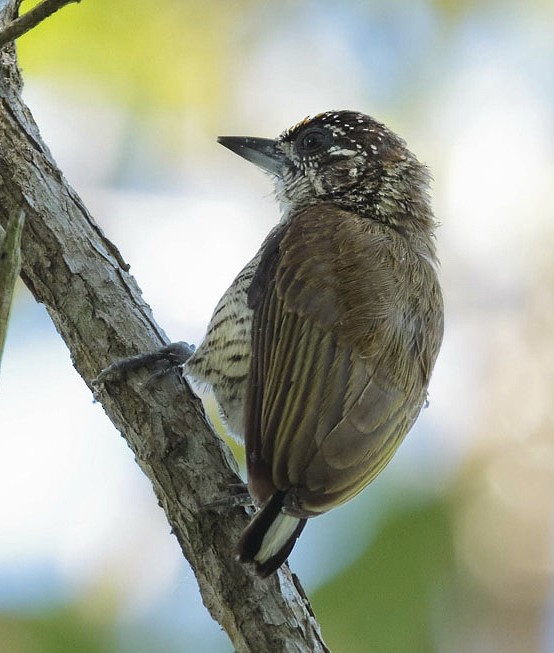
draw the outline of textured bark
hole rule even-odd
[[[0,226],[0,363],[2,356],[14,287],[20,271],[21,265],[21,257],[20,244],[25,215],[23,211],[19,211],[17,215],[15,214],[10,217],[5,232]]]
[[[176,375],[168,375],[147,390],[142,384],[148,372],[135,372],[124,382],[109,385],[98,393],[105,412],[132,448],[138,464],[153,484],[154,490],[184,553],[195,572],[205,606],[227,632],[238,652],[318,652],[327,650],[303,589],[286,567],[268,580],[262,580],[235,560],[235,544],[248,519],[243,508],[205,508],[208,504],[230,494],[229,486],[238,481],[229,449],[210,429],[199,401]],[[22,278],[37,300],[44,303],[58,331],[70,349],[73,364],[90,389],[92,378],[115,359],[155,349],[168,342],[116,247],[104,235],[55,164],[20,94],[21,82],[13,46],[9,45],[0,52],[0,223],[5,227],[9,215],[22,208],[27,215],[22,240]],[[0,0],[0,25],[14,15],[13,3]]]
[[[8,23],[5,23],[4,28],[0,34],[0,48],[21,36],[64,6],[74,2],[80,2],[80,0],[44,0],[24,14],[16,17]],[[18,9],[22,0],[17,0],[17,2],[10,3]],[[0,3],[0,9],[2,4],[11,4],[5,0]]]

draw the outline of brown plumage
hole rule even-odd
[[[226,137],[220,142],[274,175],[284,217],[266,240],[258,254],[237,278],[217,306],[205,340],[187,364],[186,372],[212,385],[232,430],[245,436],[249,490],[261,507],[238,546],[242,561],[253,561],[260,575],[268,575],[285,560],[307,520],[353,498],[384,468],[415,421],[425,401],[428,383],[442,338],[442,299],[437,277],[433,234],[434,222],[427,195],[428,173],[395,134],[366,115],[352,112],[327,112],[297,125],[275,141]]]

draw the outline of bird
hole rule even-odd
[[[249,492],[260,508],[237,545],[240,561],[254,564],[257,574],[266,578],[284,563],[308,520],[352,499],[383,470],[416,420],[426,400],[428,385],[443,336],[443,307],[434,234],[436,224],[430,202],[428,169],[407,149],[406,143],[383,124],[360,112],[340,110],[323,112],[284,131],[278,138],[219,137],[219,143],[271,175],[282,216],[252,260],[241,271],[216,306],[204,340],[184,365],[184,372],[211,387],[231,432],[244,439]]]
[[[241,270],[215,307],[203,341],[196,350],[185,343],[174,343],[160,350],[160,355],[181,367],[183,374],[212,389],[229,430],[245,444],[248,492],[258,508],[237,544],[237,557],[265,579],[284,564],[308,520],[339,506],[356,496],[384,469],[415,422],[427,400],[428,386],[443,337],[443,301],[439,281],[435,237],[436,222],[430,202],[430,173],[394,132],[365,113],[344,110],[323,112],[298,122],[275,139],[225,136],[217,141],[272,177],[281,217],[250,262]],[[119,361],[102,372],[97,381],[109,378],[111,371],[156,359],[149,354]]]

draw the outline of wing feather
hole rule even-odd
[[[307,209],[286,226],[281,227],[262,253],[259,269],[254,279],[251,306],[254,312],[248,399],[246,409],[246,439],[249,480],[254,494],[263,501],[275,489],[286,493],[284,505],[291,513],[303,516],[321,512],[356,495],[386,465],[418,414],[425,397],[426,385],[425,370],[431,370],[439,343],[428,342],[420,324],[436,327],[442,317],[412,292],[416,285],[402,273],[401,264],[411,254],[401,235],[392,233],[383,226],[327,204]],[[424,261],[415,260],[417,274],[435,274]]]

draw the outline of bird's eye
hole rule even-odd
[[[297,148],[300,154],[305,155],[310,155],[315,154],[326,147],[329,143],[331,134],[326,130],[316,129],[312,129],[300,136],[297,142]]]

